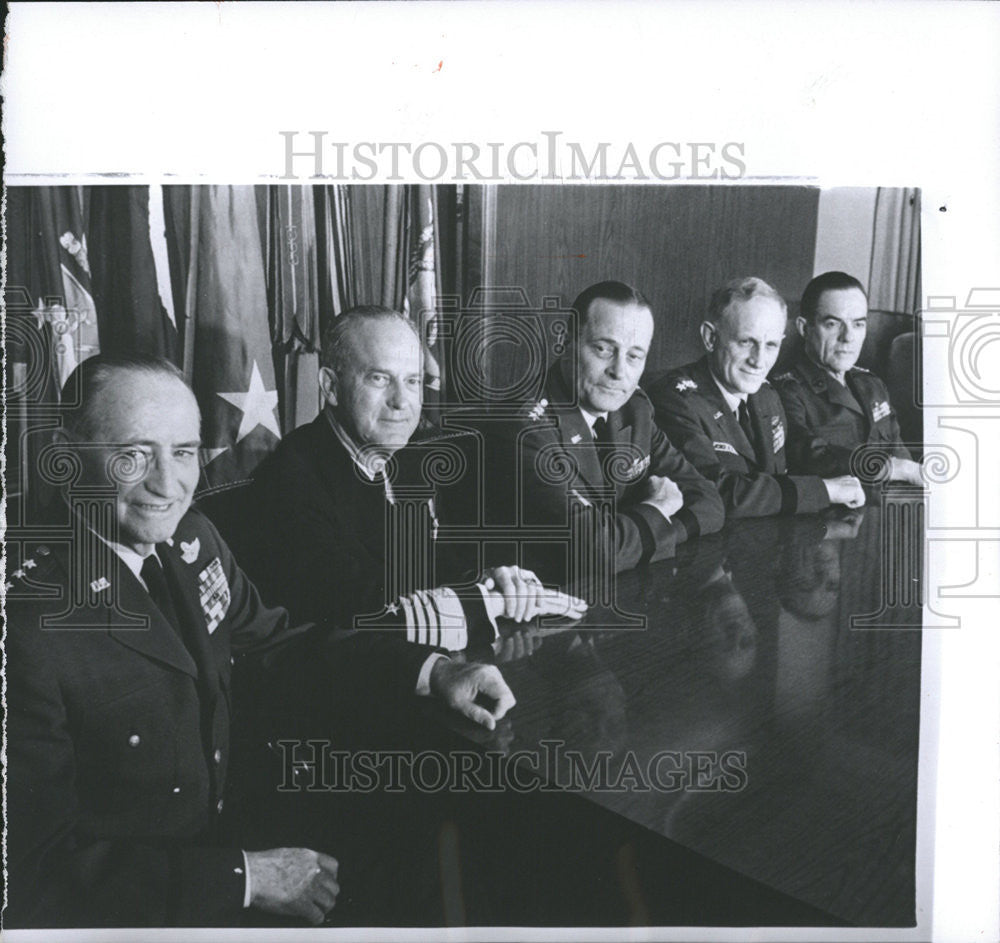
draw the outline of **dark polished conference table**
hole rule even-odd
[[[861,513],[730,522],[722,533],[693,542],[675,558],[617,576],[612,606],[594,606],[579,624],[540,626],[506,636],[494,652],[471,653],[498,661],[518,703],[492,734],[476,729],[432,702],[423,702],[393,735],[412,749],[476,751],[504,768],[508,787],[498,792],[408,789],[386,806],[385,796],[356,797],[351,819],[386,835],[419,817],[437,850],[439,911],[429,921],[491,925],[661,925],[912,926],[915,922],[915,856],[921,665],[922,496],[902,489],[874,498]],[[320,841],[318,824],[343,796],[284,794],[276,805],[273,792],[266,798],[269,824],[286,831],[296,817],[303,835]],[[382,923],[370,908],[352,919],[349,888],[342,919]],[[331,827],[330,847],[349,862]],[[406,855],[393,837],[388,855]],[[383,922],[411,922],[404,912]],[[370,849],[361,836],[354,847]]]

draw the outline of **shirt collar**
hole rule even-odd
[[[819,375],[828,380],[833,380],[841,386],[846,386],[846,376],[849,371],[845,371],[843,379],[834,374],[829,368],[813,359],[807,351],[804,351],[804,361],[811,366],[815,375]]]
[[[156,556],[159,560],[155,547],[148,555],[143,556],[130,547],[108,540],[94,530],[95,535],[115,553],[144,587],[145,583],[141,576],[141,569],[146,559],[150,556]]]
[[[711,370],[709,372],[720,391],[731,413],[737,413],[741,402],[746,402],[749,394],[745,393],[733,393],[724,388]]]
[[[329,409],[322,410],[334,433],[349,455],[354,463],[362,472],[369,481],[374,481],[377,474],[383,471],[385,463],[385,459],[371,450],[362,451],[349,434],[337,420]]]
[[[593,433],[594,425],[598,418],[602,418],[607,421],[608,412],[593,414],[582,407],[578,407],[581,413],[592,433]]]

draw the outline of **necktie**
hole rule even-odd
[[[599,445],[605,445],[612,442],[607,421],[604,417],[598,417],[594,422],[592,428],[595,443]]]
[[[180,622],[160,561],[155,553],[151,553],[143,562],[140,574],[153,601],[183,642],[183,635]]]
[[[749,413],[748,405],[746,400],[741,400],[739,406],[737,413],[738,422],[751,445],[756,452],[756,442],[753,427]]]

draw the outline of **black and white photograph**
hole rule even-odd
[[[398,114],[383,109],[367,137],[307,114],[280,81],[227,175],[213,151],[129,150],[94,161],[90,143],[50,159],[53,130],[34,107],[71,90],[37,90],[19,44],[70,49],[65,16],[94,27],[118,5],[11,4],[5,36],[4,349],[4,932],[14,939],[275,939],[588,939],[961,940],[974,924],[986,940],[997,926],[993,848],[997,647],[988,640],[997,596],[995,452],[998,272],[956,281],[973,194],[995,200],[996,179],[947,189],[933,171],[854,173],[827,164],[771,165],[734,117],[728,134],[680,133],[656,120],[627,137],[553,121],[497,135],[442,92],[455,131],[422,134],[414,125],[452,59],[433,60]],[[387,49],[370,66],[393,74],[421,8],[455,28],[445,46],[473,76],[467,41],[523,4],[304,4],[196,5],[138,3],[103,82],[116,121],[144,121],[122,71],[166,47],[170,11],[188,18],[192,50],[230,27],[244,44],[310,21]],[[179,98],[150,62],[135,81],[172,104]],[[385,92],[359,78],[347,121]],[[235,120],[186,100],[192,126]],[[665,28],[664,12],[637,3],[628,14]],[[592,30],[573,27],[584,52],[600,46]],[[601,110],[613,108],[611,87],[592,92]],[[962,885],[955,854],[980,874]]]

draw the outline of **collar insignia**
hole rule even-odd
[[[548,404],[547,398],[543,398],[534,405],[529,412],[529,419],[536,421],[541,418]]]

